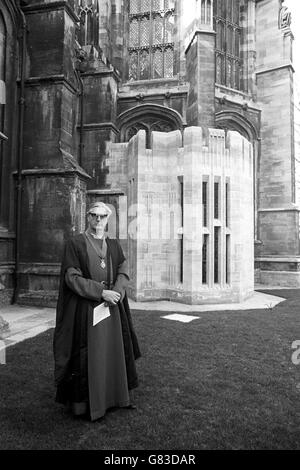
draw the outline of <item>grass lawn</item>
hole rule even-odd
[[[166,313],[139,311],[133,314],[135,327],[139,338],[143,356],[138,362],[140,385],[135,394],[138,410],[122,410],[110,411],[105,418],[93,423],[75,419],[68,415],[63,406],[54,403],[52,344],[53,329],[7,350],[7,365],[0,365],[0,449],[68,449],[143,450],[248,449],[300,449],[300,366],[293,365],[291,343],[300,339],[300,290],[280,290],[267,293],[288,298],[285,302],[272,309],[245,311],[233,311],[197,313],[201,318],[188,324],[165,320],[160,317]]]

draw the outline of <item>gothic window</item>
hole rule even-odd
[[[217,34],[216,43],[216,83],[235,89],[240,90],[241,88],[241,83],[242,63],[240,49],[241,28],[239,19],[240,5],[240,0],[215,0],[214,5],[214,26]]]
[[[171,122],[165,119],[160,119],[153,117],[148,117],[144,119],[129,125],[126,129],[124,135],[124,141],[128,141],[141,129],[145,130],[146,134],[146,147],[151,149],[151,135],[153,131],[162,132],[169,132],[175,130],[176,126]]]
[[[208,25],[212,24],[212,0],[201,0],[201,23],[204,24],[208,24]]]
[[[174,30],[174,22],[175,0],[129,0],[129,20],[130,24],[129,35],[129,81],[152,79],[167,78],[173,77],[174,59],[174,44],[173,40]]]
[[[88,45],[98,45],[99,41],[99,13],[98,0],[79,0],[78,5],[78,15],[80,19],[79,41],[81,46]]]

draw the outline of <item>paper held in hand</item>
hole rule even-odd
[[[110,311],[108,306],[106,306],[106,302],[101,303],[101,304],[94,308],[93,313],[93,326],[97,325],[99,322],[110,316]]]

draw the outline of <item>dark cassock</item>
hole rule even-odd
[[[55,367],[56,401],[71,406],[75,415],[80,415],[88,412],[91,420],[95,420],[103,416],[110,407],[130,407],[129,391],[138,386],[138,381],[135,360],[140,357],[140,350],[132,322],[126,291],[129,280],[125,257],[118,240],[108,238],[96,239],[87,231],[69,240],[66,244],[62,264],[53,343]],[[121,294],[120,302],[113,306],[109,306],[110,316],[93,326],[93,309],[103,301],[101,294],[104,288],[114,290]]]

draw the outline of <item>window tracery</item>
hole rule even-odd
[[[98,45],[99,41],[99,9],[98,0],[78,0],[78,15],[80,19],[80,27],[78,36],[79,42],[81,46],[88,45]]]
[[[240,48],[241,36],[240,17],[240,0],[215,0],[214,5],[214,24],[216,32],[216,83],[227,86],[234,89],[241,90],[241,82],[242,64]]]
[[[166,119],[155,117],[144,118],[142,121],[131,123],[127,128],[124,135],[124,141],[129,141],[140,129],[145,130],[146,134],[146,147],[151,149],[151,135],[153,131],[162,132],[169,132],[175,130],[176,126],[171,122]]]
[[[201,24],[213,25],[212,24],[212,6],[213,0],[201,0]]]
[[[129,80],[131,81],[173,77],[174,49],[173,35],[174,33],[174,22],[175,0],[129,0],[129,21],[130,25],[129,36]]]

